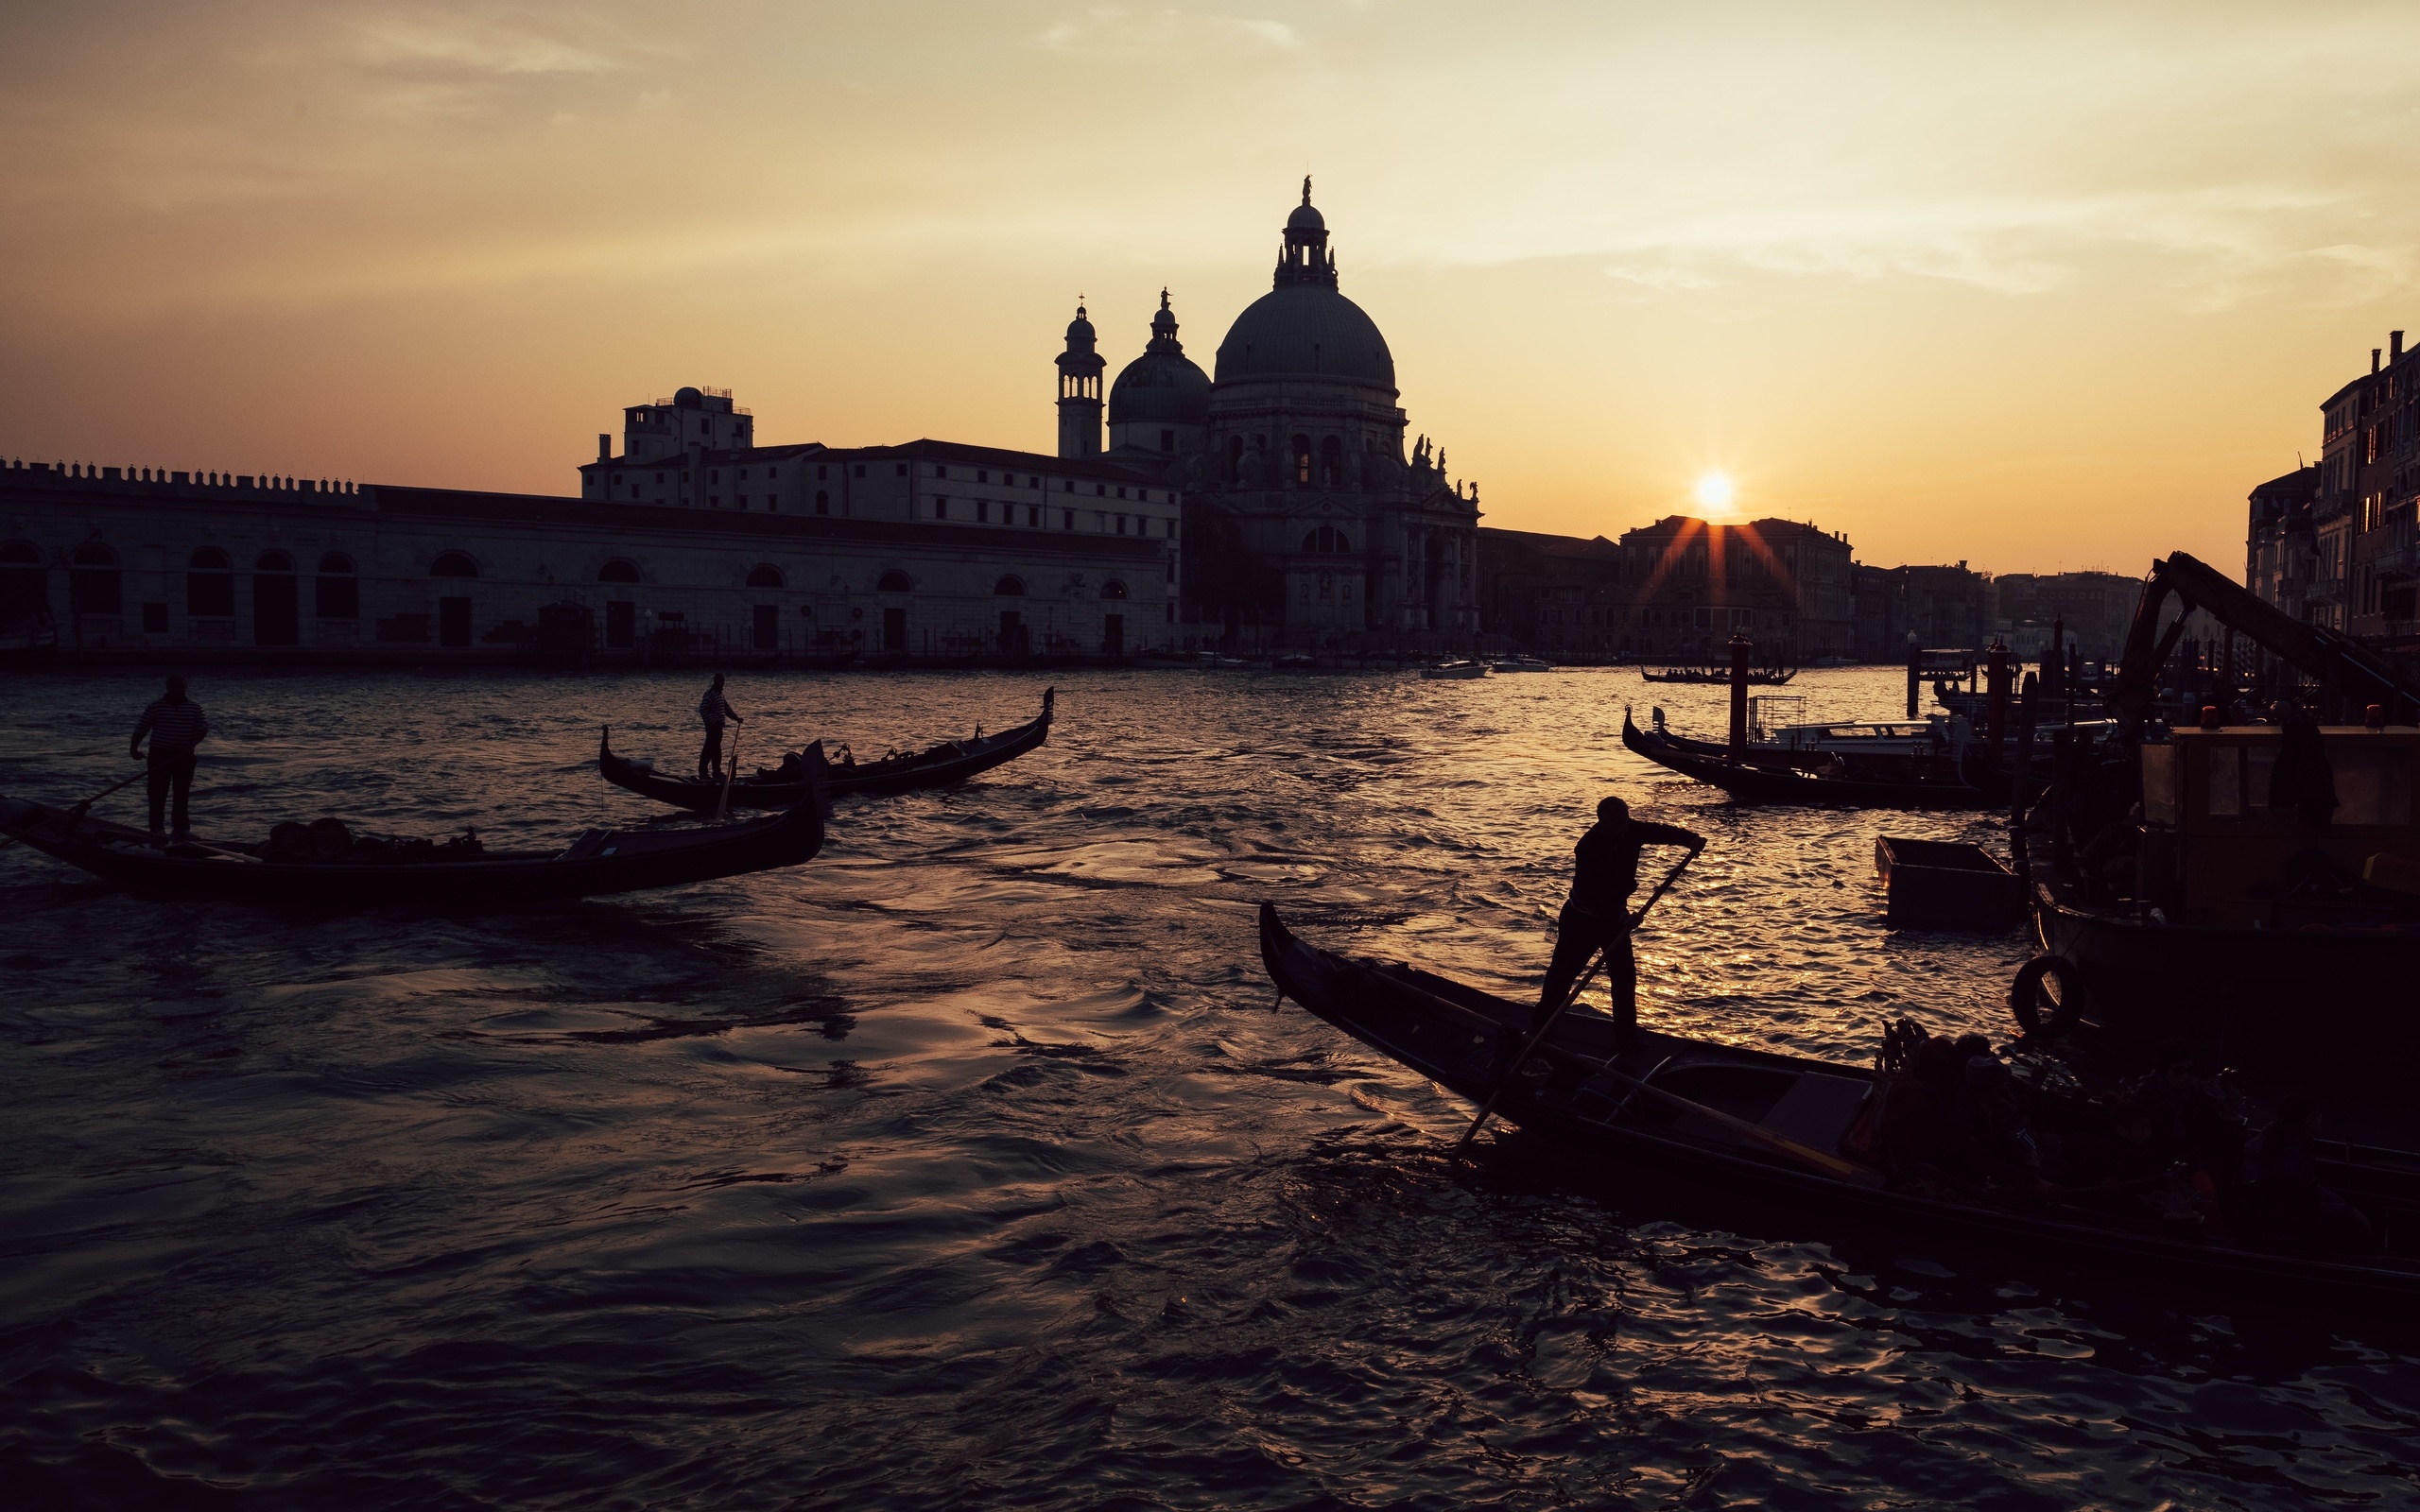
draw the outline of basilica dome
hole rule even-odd
[[[1376,325],[1361,308],[1329,285],[1305,282],[1282,284],[1262,296],[1238,316],[1216,352],[1216,379],[1222,384],[1252,378],[1316,376],[1362,382],[1394,389],[1395,376],[1390,350]]]
[[[1144,353],[1130,364],[1116,377],[1108,398],[1108,423],[1114,428],[1131,422],[1160,422],[1200,426],[1207,421],[1211,379],[1184,354],[1176,335],[1178,327],[1164,288],[1161,306],[1151,322],[1152,337]]]
[[[1379,386],[1392,392],[1396,382],[1391,353],[1380,332],[1367,314],[1339,291],[1336,265],[1323,217],[1310,202],[1310,180],[1305,178],[1301,203],[1288,215],[1271,290],[1240,313],[1216,352],[1216,380],[1221,385],[1251,379],[1317,377]]]

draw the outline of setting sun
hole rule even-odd
[[[1720,472],[1707,472],[1700,476],[1695,485],[1695,496],[1698,503],[1709,510],[1720,511],[1727,510],[1732,505],[1735,494],[1735,482],[1726,474]]]

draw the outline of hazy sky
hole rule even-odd
[[[1709,467],[1737,475],[1740,508],[1843,529],[1868,562],[1965,559],[1995,570],[2124,569],[2181,546],[2239,570],[2245,492],[2317,449],[2320,403],[2406,322],[2419,335],[2420,5],[1906,6],[1325,3],[1238,9],[1017,3],[818,5],[84,4],[0,16],[0,455],[566,492],[622,407],[690,383],[735,387],[766,441],[890,442],[925,436],[1046,450],[1054,444],[1052,358],[1079,291],[1088,297],[1113,369],[1139,351],[1163,283],[1205,369],[1228,321],[1266,286],[1284,215],[1312,171],[1349,293],[1387,332],[1414,429],[1437,437],[1495,525],[1612,535],[1681,507]]]

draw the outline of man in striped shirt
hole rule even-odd
[[[142,744],[147,733],[151,740],[147,774],[150,831],[156,835],[163,832],[164,808],[172,790],[174,798],[174,839],[189,838],[189,796],[197,764],[196,747],[209,733],[202,708],[187,697],[185,681],[180,675],[167,678],[164,696],[148,704],[130,737],[130,756],[143,760]]]
[[[698,763],[699,777],[702,780],[720,780],[723,728],[726,720],[735,724],[744,722],[730,706],[724,695],[725,675],[717,672],[697,708],[706,731]]]

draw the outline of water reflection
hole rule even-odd
[[[1253,903],[1273,896],[1309,936],[1533,996],[1574,842],[1608,788],[1714,842],[1639,936],[1643,1018],[1691,1032],[1864,1061],[1885,1016],[1996,1033],[2021,937],[1886,933],[1871,866],[1877,833],[1989,838],[1989,816],[1741,812],[1618,748],[1622,702],[1663,703],[1677,728],[1719,729],[1722,694],[1593,671],[1477,682],[1186,673],[1064,675],[1052,743],[961,791],[840,803],[826,853],[806,868],[631,898],[493,914],[325,918],[121,897],[20,851],[0,852],[9,931],[0,999],[9,1277],[0,1325],[12,1469],[103,1502],[205,1480],[270,1503],[542,1502],[580,1487],[641,1503],[892,1506],[1139,1503],[1631,1504],[1951,1503],[2294,1504],[2410,1497],[2420,1392],[2405,1346],[2372,1328],[2162,1297],[2157,1280],[2077,1276],[1788,1226],[1561,1167],[1509,1136],[1475,1167],[1442,1159],[1468,1109],[1290,1008],[1275,1011],[1253,948]],[[696,678],[200,677],[218,742],[195,796],[201,828],[245,835],[325,812],[407,834],[475,824],[503,845],[655,816],[591,767],[597,724],[666,762],[690,750]],[[1041,679],[742,678],[750,735],[908,745],[1024,718]],[[71,799],[116,779],[145,679],[26,677],[0,762],[13,791]],[[1897,673],[1804,673],[1811,718],[1895,715]]]

